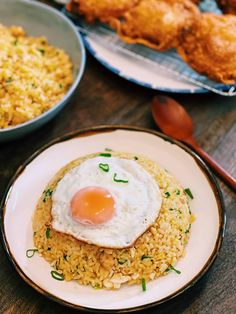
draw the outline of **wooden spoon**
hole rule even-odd
[[[196,141],[193,136],[193,123],[191,118],[182,106],[174,100],[169,97],[165,96],[157,96],[153,98],[152,107],[152,114],[154,119],[156,123],[163,132],[169,136],[186,143],[190,145],[208,164],[214,171],[215,173],[219,175],[222,179],[232,190],[236,191],[236,180],[225,170],[211,157],[203,150],[199,147]]]

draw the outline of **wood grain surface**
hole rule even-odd
[[[10,143],[0,144],[0,194],[1,198],[11,177],[19,166],[34,152],[47,142],[63,134],[80,128],[105,124],[123,124],[139,126],[153,129],[157,129],[151,116],[150,107],[151,100],[156,92],[135,85],[122,79],[111,73],[88,55],[86,69],[80,85],[70,102],[54,120],[32,134],[24,138]],[[194,286],[181,295],[170,301],[157,307],[145,311],[145,313],[157,313],[161,314],[180,313],[204,313],[236,314],[236,195],[226,187],[223,183],[219,181],[224,197],[227,215],[226,234],[218,257],[208,273]],[[236,98],[225,98],[211,94],[195,95],[169,95],[183,104],[194,120],[196,138],[201,146],[236,178]],[[73,313],[73,311],[45,298],[28,286],[19,276],[8,260],[2,246],[0,246],[0,313],[46,313]]]

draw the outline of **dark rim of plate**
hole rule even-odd
[[[137,311],[155,306],[168,301],[173,298],[181,294],[196,283],[209,269],[215,260],[219,252],[223,240],[226,222],[226,216],[224,203],[222,194],[218,184],[214,176],[209,168],[205,163],[194,151],[184,144],[156,131],[144,128],[125,125],[102,125],[89,128],[86,128],[75,131],[59,137],[53,140],[39,149],[24,162],[18,169],[10,181],[4,195],[0,206],[1,228],[1,239],[9,260],[11,262],[22,279],[37,291],[48,298],[61,304],[78,310],[101,313],[117,313]],[[150,133],[178,146],[194,158],[198,165],[200,170],[204,173],[211,187],[217,202],[219,218],[219,226],[218,233],[214,249],[200,272],[185,285],[170,295],[160,300],[142,305],[129,308],[115,309],[99,309],[86,307],[81,305],[77,305],[61,299],[54,295],[46,291],[38,285],[33,282],[22,270],[11,252],[9,242],[8,244],[4,226],[5,208],[12,187],[17,178],[20,176],[28,164],[46,149],[55,144],[61,142],[66,141],[73,138],[93,135],[98,133],[111,132],[119,129],[131,131]]]

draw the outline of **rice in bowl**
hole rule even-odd
[[[0,123],[0,129],[8,128],[25,122],[38,116],[55,105],[61,100],[68,90],[73,81],[72,64],[69,56],[62,50],[53,46],[49,45],[45,37],[31,37],[27,36],[23,28],[18,26],[6,27],[0,24]]]
[[[166,274],[171,270],[175,270],[174,266],[180,257],[184,255],[186,246],[190,233],[193,217],[189,208],[188,197],[182,187],[174,177],[154,162],[149,160],[145,157],[121,152],[112,152],[112,156],[127,159],[134,160],[152,175],[159,187],[162,195],[162,204],[159,215],[154,223],[147,231],[143,233],[130,248],[114,249],[105,248],[83,242],[76,239],[70,235],[61,233],[53,229],[51,223],[52,194],[58,183],[70,170],[87,160],[99,155],[99,153],[89,155],[79,158],[62,168],[49,183],[44,192],[37,205],[33,219],[34,243],[39,252],[53,267],[59,279],[65,279],[66,281],[75,280],[80,284],[87,285],[97,288],[118,289],[124,284],[142,284],[144,291],[146,288],[146,282]]]

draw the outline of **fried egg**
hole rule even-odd
[[[57,231],[68,234],[79,240],[102,247],[115,248],[123,248],[131,246],[157,219],[162,203],[161,193],[158,185],[154,178],[143,167],[133,160],[115,157],[108,157],[98,156],[87,160],[67,172],[57,185],[52,196],[52,227]]]

